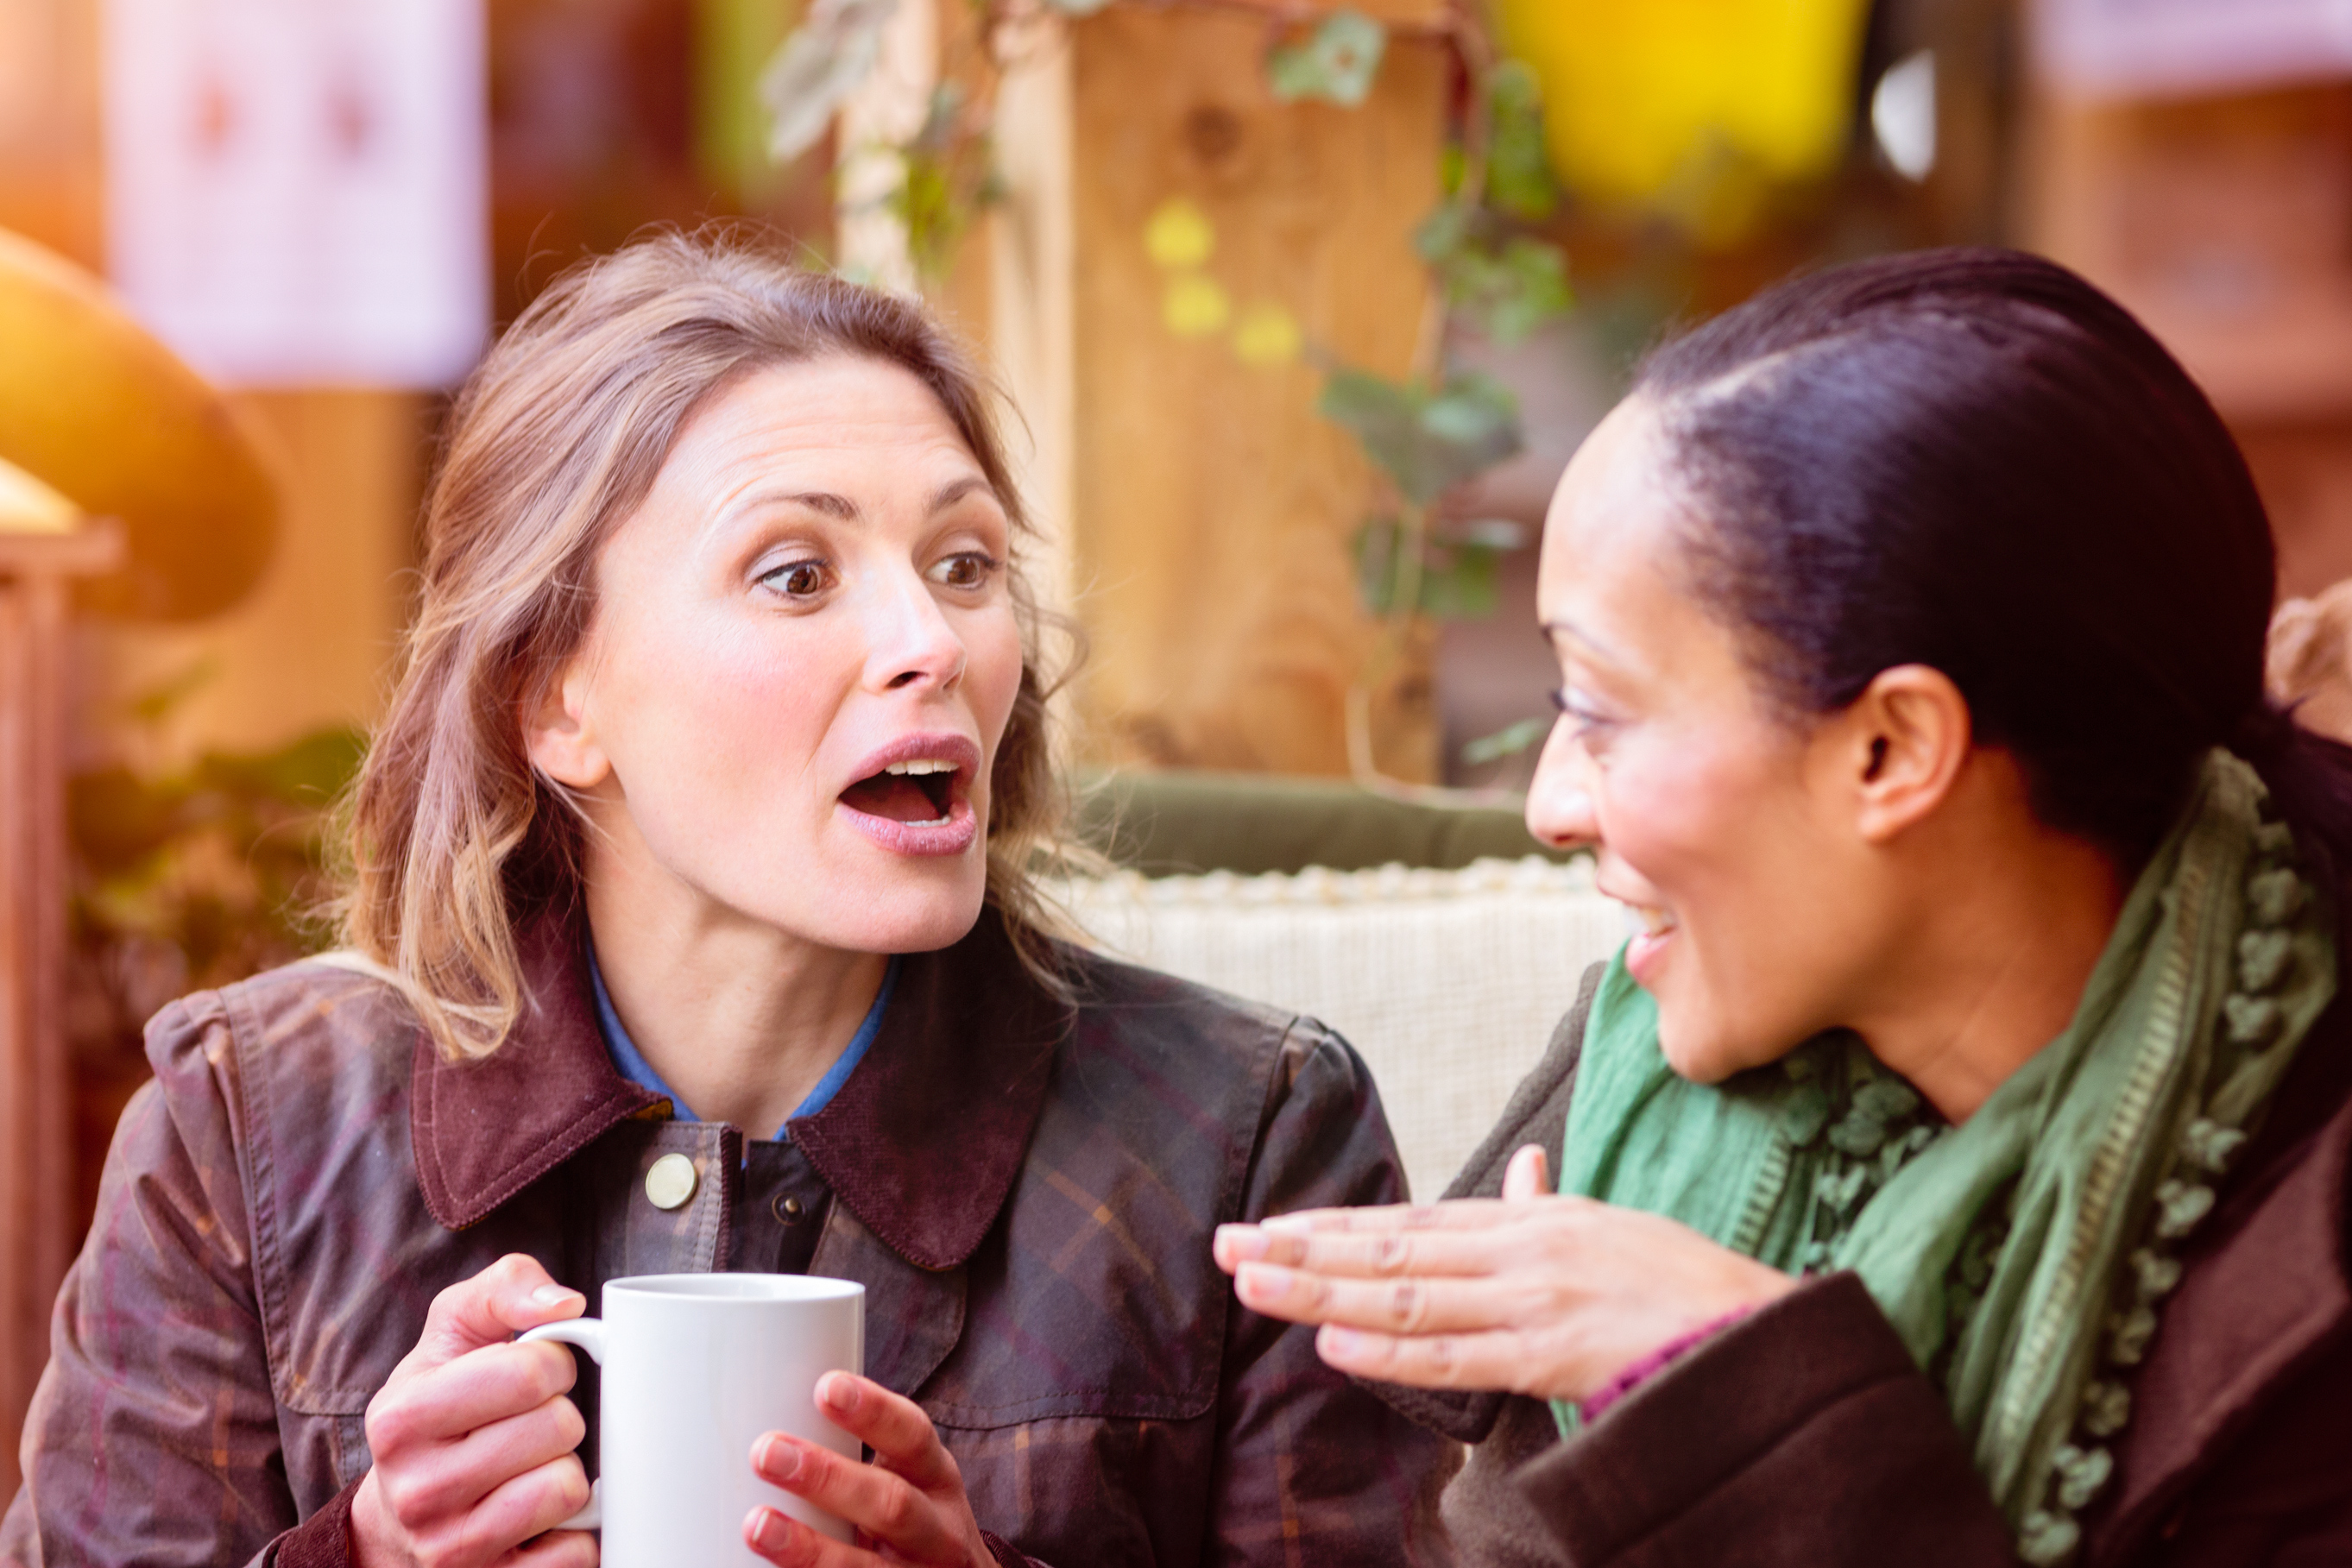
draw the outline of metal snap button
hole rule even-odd
[[[780,1222],[788,1227],[795,1225],[801,1220],[804,1212],[803,1204],[795,1197],[779,1196],[772,1201],[772,1212]]]
[[[657,1158],[647,1171],[645,1185],[646,1197],[658,1209],[674,1210],[688,1202],[695,1192],[698,1179],[695,1164],[688,1155],[671,1152]]]

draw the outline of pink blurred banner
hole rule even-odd
[[[489,324],[484,0],[104,0],[108,260],[114,280],[146,322],[202,371],[238,385],[434,387],[459,379],[481,350]]]
[[[2087,96],[2185,95],[2242,89],[2352,75],[2352,0],[2035,0],[2033,30],[2037,63],[2055,86]]]

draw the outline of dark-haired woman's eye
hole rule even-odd
[[[1571,687],[1563,686],[1551,691],[1549,695],[1553,705],[1566,718],[1572,736],[1590,750],[1615,727],[1613,722],[1591,707],[1581,693]]]
[[[947,558],[934,566],[929,574],[933,581],[946,587],[969,590],[984,586],[1002,565],[995,558],[980,551],[965,551]]]
[[[814,598],[831,585],[832,574],[824,562],[814,559],[803,559],[785,563],[763,574],[758,580],[772,591],[788,599],[803,600]]]

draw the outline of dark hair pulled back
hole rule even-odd
[[[2263,654],[2276,570],[2268,520],[2241,454],[2210,402],[2172,357],[2129,314],[2080,277],[2044,258],[1985,248],[1913,253],[1853,264],[1786,283],[1664,345],[1641,368],[1635,390],[1653,403],[1695,517],[1691,555],[1700,593],[1742,633],[1750,663],[1779,698],[1800,714],[1845,707],[1885,668],[1920,663],[1947,674],[1968,699],[1977,738],[2019,758],[2042,821],[2103,843],[2131,866],[2144,860],[2178,814],[2204,751],[2226,745],[2258,768],[2285,817],[2352,864],[2352,751],[2304,731],[2264,699]]]

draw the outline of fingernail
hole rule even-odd
[[[1241,1225],[1223,1225],[1216,1231],[1216,1243],[1234,1262],[1265,1257],[1268,1239],[1258,1227]]]
[[[840,1374],[829,1374],[820,1384],[819,1395],[823,1403],[834,1409],[845,1413],[855,1411],[860,1401],[860,1392],[854,1379]]]
[[[770,1552],[781,1551],[790,1541],[791,1521],[778,1511],[762,1506],[754,1510],[746,1522],[751,1543],[757,1548]]]
[[[1360,1337],[1357,1332],[1334,1325],[1326,1325],[1318,1332],[1318,1351],[1327,1361],[1333,1362],[1354,1359],[1361,1347]]]
[[[1278,1266],[1262,1263],[1252,1263],[1244,1266],[1235,1275],[1237,1293],[1245,1301],[1271,1301],[1285,1292],[1290,1279],[1290,1271]]]
[[[580,1292],[554,1283],[548,1283],[536,1288],[530,1294],[530,1299],[534,1303],[541,1306],[551,1307],[562,1305],[573,1299],[583,1299]]]
[[[767,1479],[780,1484],[790,1480],[797,1475],[801,1463],[801,1455],[795,1446],[771,1435],[762,1437],[754,1455],[755,1468]]]

